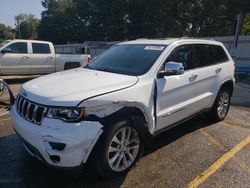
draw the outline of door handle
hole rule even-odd
[[[193,81],[197,79],[198,75],[196,75],[193,74],[189,77],[189,81]]]
[[[26,60],[30,58],[28,56],[24,56],[23,55],[22,60]]]
[[[217,68],[215,71],[215,73],[219,73],[222,69],[223,68]]]
[[[48,59],[46,60],[50,60],[54,58],[51,56],[46,58]]]

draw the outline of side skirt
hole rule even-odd
[[[201,114],[205,112],[207,112],[212,108],[207,108],[209,109],[205,109],[188,117],[175,123],[164,128],[155,132],[153,135],[154,136],[156,136],[170,129],[183,123]]]

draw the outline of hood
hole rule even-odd
[[[138,79],[137,77],[118,74],[100,71],[93,70],[81,68],[60,72],[44,76],[37,78],[28,82],[23,85],[20,93],[27,99],[40,104],[52,106],[76,106],[80,102],[85,99],[104,94],[127,88],[132,86],[137,83]]]

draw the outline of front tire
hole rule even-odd
[[[229,110],[230,105],[231,101],[231,96],[232,94],[229,89],[225,87],[220,90],[212,108],[211,112],[210,112],[212,119],[216,121],[220,121],[224,120]]]
[[[95,152],[94,162],[95,170],[97,174],[106,179],[118,176],[128,172],[133,166],[140,157],[142,150],[143,145],[140,133],[138,129],[133,125],[133,122],[128,119],[123,119],[114,122],[107,126],[101,138],[100,139]]]

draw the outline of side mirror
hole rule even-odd
[[[14,52],[9,48],[8,47],[2,50],[1,51],[2,54],[10,53]]]
[[[169,75],[180,75],[184,73],[184,68],[183,63],[177,62],[167,62],[169,63],[165,63],[164,68],[165,69],[161,71],[157,74],[161,77],[163,77]]]

